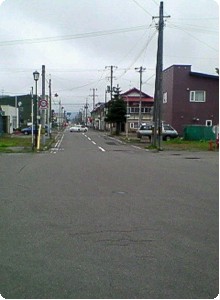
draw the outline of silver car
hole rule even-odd
[[[171,126],[169,124],[163,123],[162,126],[162,136],[163,140],[170,140],[170,139],[178,137],[178,132]],[[144,136],[148,137],[150,140],[153,133],[153,124],[151,123],[144,123],[146,124],[142,124],[137,131],[137,136],[138,138],[142,138]]]

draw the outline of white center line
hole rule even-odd
[[[98,147],[101,151],[105,152],[105,149],[101,148],[103,147]]]
[[[92,141],[93,144],[96,145],[96,142]]]

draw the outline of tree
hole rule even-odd
[[[120,94],[120,89],[121,88],[117,87],[113,95],[113,99],[108,102],[108,112],[106,116],[105,121],[109,123],[115,123],[116,125],[116,135],[120,135],[119,134],[121,130],[121,124],[125,122],[126,120],[126,116],[125,118],[126,112],[126,105]]]

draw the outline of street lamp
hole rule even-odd
[[[34,113],[34,117],[35,133],[35,148],[37,148],[37,124],[38,126],[37,121],[37,103],[38,105],[37,100],[37,82],[39,79],[40,74],[38,73],[40,72],[36,71],[32,73],[34,74],[33,75],[35,82],[35,98]]]

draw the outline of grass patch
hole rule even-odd
[[[31,136],[26,136],[22,135],[18,136],[12,135],[5,135],[7,134],[0,136],[0,153],[5,153],[24,152],[32,152],[32,140]],[[53,137],[52,139],[46,139],[46,141],[45,145],[40,144],[40,151],[48,150],[52,145],[55,141]]]
[[[210,147],[209,145],[209,141],[199,140],[201,141],[187,141],[182,138],[175,138],[177,139],[172,139],[169,141],[162,141],[161,146],[162,150],[174,150],[203,151],[209,151]],[[121,141],[122,140],[128,143],[137,145],[142,146],[146,149],[153,150],[158,148],[151,145],[150,140],[145,138],[139,139],[133,135],[130,135],[128,139],[125,136],[121,137]],[[218,150],[214,141],[213,142],[213,150]]]
[[[31,137],[27,136],[21,136],[9,135],[5,134],[1,136],[0,137],[0,153],[14,153],[27,152],[31,152],[32,150],[32,141]]]
[[[204,151],[208,151],[210,147],[209,145],[209,141],[203,141],[205,140],[197,141],[187,141],[180,138],[178,138],[168,141],[164,141],[162,142],[162,146],[164,149],[179,150]],[[216,150],[215,143],[213,143],[213,150]]]
[[[5,136],[0,136],[0,148],[13,147],[31,147],[31,137],[22,137],[24,136],[19,137],[4,135]]]

